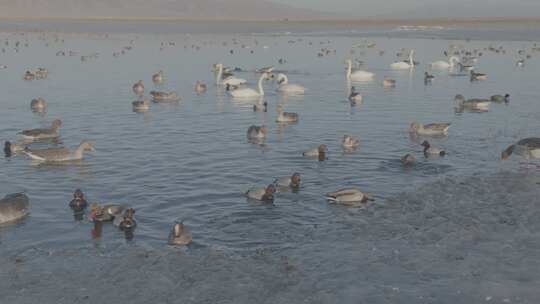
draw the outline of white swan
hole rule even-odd
[[[264,96],[264,92],[262,84],[263,80],[265,80],[269,79],[269,74],[267,73],[263,73],[260,77],[258,83],[258,90],[257,90],[250,88],[244,87],[246,88],[241,88],[230,91],[231,96],[235,98],[250,98]]]
[[[432,62],[429,66],[433,69],[446,69],[453,68],[456,64],[460,62],[459,58],[455,56],[453,56],[449,58],[449,61],[444,61],[444,60]]]
[[[352,72],[352,62],[350,59],[345,62],[348,64],[347,70],[347,74],[346,74],[348,79],[354,81],[368,81],[373,79],[375,75],[374,73],[366,71],[360,70],[359,70]]]
[[[390,65],[391,68],[394,69],[410,69],[414,67],[414,59],[413,61],[414,50],[411,50],[409,53],[409,62],[401,61],[395,62]]]
[[[216,84],[220,84],[234,86],[232,87],[242,85],[247,83],[248,82],[244,79],[238,78],[234,76],[230,76],[224,79],[221,79],[223,74],[223,64],[219,63],[220,64],[216,64],[217,72],[216,80]]]
[[[288,77],[284,74],[280,73],[279,75],[278,73],[277,79],[279,86],[277,89],[278,92],[286,93],[291,94],[304,94],[305,90],[306,89],[302,86],[297,84],[289,84],[288,81]]]

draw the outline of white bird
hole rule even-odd
[[[290,94],[296,94],[300,95],[304,94],[305,90],[306,89],[302,86],[297,84],[289,84],[288,81],[288,77],[284,74],[280,73],[277,77],[277,81],[279,85],[279,86],[277,90],[279,92]]]
[[[234,87],[235,86],[246,84],[248,82],[244,79],[238,78],[234,76],[230,76],[224,79],[222,79],[223,71],[224,67],[223,64],[219,63],[214,66],[217,68],[217,72],[216,81],[217,84],[229,85]]]
[[[374,73],[366,71],[360,70],[359,70],[352,72],[352,62],[351,60],[347,60],[348,67],[347,68],[347,72],[346,74],[347,78],[353,81],[368,81],[373,79],[375,75]]]
[[[433,69],[449,69],[453,68],[456,64],[460,62],[458,57],[454,56],[453,56],[449,58],[449,61],[444,61],[444,60],[432,62],[429,66]]]
[[[252,88],[240,88],[230,91],[230,95],[235,98],[251,98],[264,96],[264,92],[262,83],[264,79],[265,80],[269,79],[269,74],[267,73],[263,73],[260,77],[258,83],[258,90],[256,90]]]
[[[414,67],[414,62],[413,58],[414,54],[414,50],[411,50],[409,53],[409,57],[408,62],[402,61],[395,62],[390,65],[391,68],[394,69],[410,69]]]

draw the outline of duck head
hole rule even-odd
[[[80,147],[85,151],[95,151],[94,145],[95,147],[95,142],[91,141],[90,141],[85,140],[81,142]]]
[[[424,149],[425,150],[426,150],[430,148],[430,143],[426,140],[424,140],[421,144],[422,147],[423,145]]]
[[[301,182],[301,178],[300,174],[296,172],[291,177],[291,187],[299,187]]]
[[[273,201],[273,195],[276,191],[275,185],[271,184],[267,186],[265,190],[265,193],[262,198],[263,201]]]
[[[59,119],[55,119],[52,123],[52,127],[53,129],[57,129],[61,127],[62,125],[62,121]]]
[[[416,160],[414,156],[410,154],[407,154],[401,158],[401,161],[404,166],[411,166],[415,164]]]
[[[6,141],[4,147],[4,152],[6,157],[11,157],[12,153],[11,145],[12,145],[10,141]]]
[[[174,224],[173,229],[173,233],[174,237],[180,237],[183,233],[184,229],[184,225],[183,222],[178,222]]]
[[[327,159],[326,156],[327,150],[327,146],[325,144],[321,144],[318,148],[318,159],[319,161],[323,161]]]

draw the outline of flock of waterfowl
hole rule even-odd
[[[268,103],[260,101],[265,94],[264,83],[274,79],[277,83],[275,90],[281,94],[302,95],[306,92],[306,88],[299,84],[290,83],[287,75],[283,72],[275,73],[273,67],[266,67],[255,70],[259,74],[255,89],[248,86],[248,81],[234,75],[238,68],[230,69],[221,63],[213,64],[216,85],[226,88],[231,98],[259,100],[253,107],[254,111],[268,111]],[[6,141],[4,149],[7,158],[17,154],[23,154],[35,161],[61,163],[82,159],[86,151],[94,151],[95,142],[83,140],[79,146],[72,149],[60,148],[32,149],[30,145],[33,141],[56,139],[60,136],[61,119],[55,119],[49,128],[23,130],[19,133],[24,141],[18,142]],[[90,210],[88,217],[94,224],[94,234],[100,236],[103,223],[109,222],[126,232],[126,237],[133,237],[133,232],[137,225],[134,209],[126,205],[116,204],[88,204],[82,191],[77,188],[69,205],[76,216],[83,217],[89,206]],[[488,75],[474,71],[474,65],[482,54],[479,50],[465,51],[454,50],[449,53],[445,52],[448,60],[436,61],[428,65],[432,69],[444,69],[452,73],[468,73],[471,81],[480,81],[486,79]],[[436,136],[448,136],[450,122],[427,123],[411,122],[408,131],[414,136],[425,138],[421,144],[425,157],[442,157],[447,154],[444,149],[433,146],[426,138]],[[301,174],[296,172],[290,176],[278,178],[266,186],[249,189],[245,194],[250,199],[266,202],[273,202],[275,193],[280,190],[287,189],[298,190],[301,185]],[[24,193],[6,195],[0,202],[0,223],[11,222],[23,217],[29,213],[29,199]],[[352,206],[362,206],[374,199],[373,195],[356,188],[346,188],[325,194],[329,202]],[[461,95],[455,96],[456,110],[466,110],[482,111],[487,109],[491,103],[509,103],[510,94],[494,95],[489,98],[477,98],[467,99]],[[505,159],[514,153],[529,158],[540,158],[540,138],[525,138],[510,146],[502,152],[501,158]],[[168,243],[172,245],[188,245],[192,239],[190,231],[180,222],[175,222],[171,230]],[[351,82],[370,82],[375,80],[375,73],[353,67],[353,59],[346,62],[346,79]],[[132,103],[134,112],[142,112],[149,110],[151,104],[149,99],[145,98],[145,86],[143,81],[139,80],[131,88],[138,99]],[[390,69],[403,70],[414,69],[419,65],[414,59],[414,50],[401,50],[398,57],[405,54],[406,58],[390,64]],[[164,103],[177,102],[181,99],[177,92],[152,90],[149,94],[153,103]],[[247,131],[247,137],[250,142],[258,143],[264,140],[268,131],[265,125],[251,125]],[[303,152],[302,156],[324,161],[328,158],[328,149],[324,143]],[[295,123],[299,121],[299,113],[284,112],[283,104],[277,105],[277,123]],[[343,149],[353,151],[360,146],[360,139],[351,135],[344,135],[341,141]],[[46,78],[49,72],[45,69],[40,68],[33,71],[26,71],[22,77],[28,81]],[[363,102],[363,95],[357,91],[355,86],[350,86],[349,100],[352,106]],[[30,106],[33,111],[42,112],[47,109],[47,103],[42,97],[31,100]],[[401,157],[402,166],[414,166],[416,159],[412,152]],[[165,81],[166,76],[162,70],[151,76],[153,84],[157,86]],[[196,81],[194,91],[198,94],[204,94],[208,86],[201,81]],[[396,87],[396,80],[384,77],[381,85],[388,88]],[[424,75],[426,84],[433,81],[435,77],[426,71]],[[322,56],[332,54],[331,50],[320,49]],[[522,66],[525,59],[520,59],[517,64]],[[286,60],[280,59],[280,64],[284,64]],[[492,49],[498,53],[502,49]]]

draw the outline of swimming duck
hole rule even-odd
[[[383,87],[388,88],[395,87],[396,83],[396,80],[392,79],[390,79],[385,76],[383,82]]]
[[[113,221],[117,217],[122,215],[127,208],[127,206],[122,204],[107,204],[102,206],[96,203],[89,204],[91,209],[90,214],[90,218],[95,221]]]
[[[317,158],[321,161],[326,160],[327,147],[323,143],[316,148],[313,148],[303,152],[303,156],[306,157],[319,157]]]
[[[62,124],[61,120],[57,119],[52,122],[52,123],[50,128],[23,130],[20,134],[26,139],[34,140],[41,139],[55,138],[59,136],[58,128],[59,130],[59,128]]]
[[[301,177],[299,173],[294,173],[292,176],[279,178],[274,181],[274,185],[277,187],[286,188],[298,188],[300,185],[301,181]]]
[[[206,84],[202,83],[199,81],[197,81],[195,87],[195,91],[197,94],[201,94],[205,92],[206,92],[207,88]]]
[[[134,217],[135,210],[132,208],[127,208],[115,216],[113,221],[113,225],[118,227],[122,230],[129,229],[133,229],[137,226],[136,221]]]
[[[351,89],[351,91],[348,98],[351,103],[351,104],[356,105],[354,104],[361,103],[363,100],[363,96],[358,92],[356,90],[354,86],[352,86]]]
[[[424,149],[423,151],[425,156],[432,155],[445,156],[446,154],[446,152],[444,150],[434,147],[433,148],[427,140],[424,140],[421,145],[425,148]]]
[[[34,160],[48,162],[58,162],[78,160],[82,159],[85,151],[95,151],[94,146],[94,142],[84,140],[80,144],[76,149],[72,150],[65,148],[56,148],[40,149],[34,150],[26,149],[22,152]]]
[[[475,110],[486,110],[488,109],[491,102],[490,100],[484,99],[480,99],[476,98],[464,100],[466,99],[460,94],[459,94],[455,96],[455,101],[457,105],[459,108],[463,108]]]
[[[138,96],[142,96],[144,93],[144,86],[142,80],[139,80],[138,82],[133,85],[132,89],[134,93]]]
[[[26,71],[24,76],[24,80],[33,80],[35,79],[35,75],[29,71]]]
[[[426,83],[430,83],[434,78],[435,80],[435,76],[431,74],[430,74],[426,71],[424,74],[424,82]]]
[[[487,75],[483,73],[478,73],[473,71],[475,70],[471,70],[470,73],[470,81],[485,80],[487,79]]]
[[[532,137],[528,138],[522,139],[516,143],[511,145],[502,152],[501,157],[504,160],[510,157],[514,153],[524,157],[527,159],[536,158],[540,158],[540,138]]]
[[[286,123],[297,122],[298,120],[298,115],[297,113],[285,112],[283,111],[283,107],[280,103],[277,107],[277,111],[278,115],[276,119],[276,122],[282,123]]]
[[[168,240],[168,244],[171,245],[175,245],[180,246],[189,245],[192,241],[192,235],[191,233],[185,226],[182,222],[178,223],[179,222],[175,223],[169,235]]]
[[[46,110],[47,104],[45,100],[42,98],[40,97],[36,99],[32,99],[31,104],[31,109],[36,112],[42,112]]]
[[[0,224],[11,222],[18,220],[24,217],[29,214],[29,199],[24,193],[20,193],[6,195],[3,199],[0,200]]]
[[[245,194],[248,198],[260,201],[272,203],[274,199],[273,195],[276,191],[275,187],[272,183],[265,188],[253,188],[247,191]]]
[[[256,112],[267,112],[267,108],[268,104],[266,101],[263,103],[258,103],[253,106],[253,110]]]
[[[493,102],[503,102],[508,103],[509,101],[510,95],[508,94],[503,95],[505,96],[501,95],[494,95],[490,97],[490,100]]]
[[[433,123],[424,125],[417,122],[412,122],[410,126],[410,132],[415,133],[419,135],[431,136],[444,135],[448,135],[448,130],[451,124],[449,123]]]
[[[412,166],[416,163],[416,159],[413,155],[409,154],[407,154],[400,159],[400,160],[403,166],[408,167],[408,166]]]
[[[267,129],[265,125],[259,126],[253,125],[248,128],[247,135],[248,139],[261,139],[265,138],[267,133]]]
[[[44,68],[39,68],[32,73],[34,74],[36,79],[43,79],[47,78],[48,74],[48,70]]]
[[[155,85],[163,83],[164,77],[163,75],[163,71],[160,70],[160,71],[152,76],[152,80]]]
[[[348,135],[344,135],[343,139],[342,140],[342,147],[346,149],[353,149],[358,147],[359,145],[359,139],[355,137]]]
[[[143,112],[149,110],[150,106],[150,101],[147,99],[143,99],[145,100],[141,100],[133,101],[132,103],[133,111],[136,112]]]
[[[4,152],[6,156],[6,157],[10,157],[13,154],[21,152],[25,150],[25,146],[24,148],[23,146],[18,144],[12,143],[10,141],[6,141],[4,147]]]
[[[86,209],[87,205],[88,205],[83,193],[80,189],[76,189],[73,195],[73,199],[71,200],[69,204],[70,208],[76,211],[80,211]]]
[[[336,191],[327,193],[325,196],[328,201],[349,206],[361,206],[369,201],[375,201],[370,195],[359,190],[355,188],[347,188],[341,189]]]
[[[180,98],[178,97],[176,92],[167,92],[151,91],[150,94],[153,98],[153,101],[157,103],[162,102],[175,102],[180,100]]]

